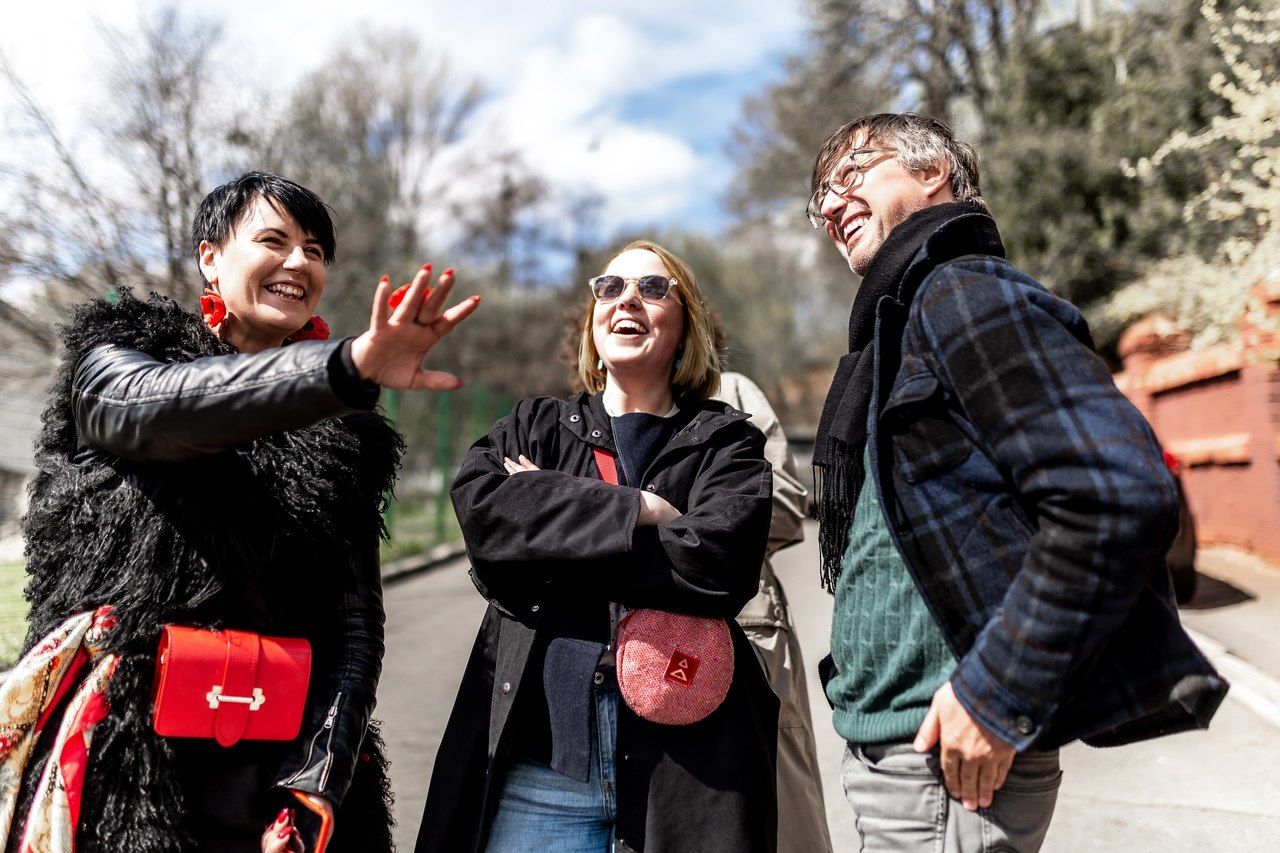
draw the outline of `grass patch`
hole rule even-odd
[[[446,497],[441,507],[437,494],[406,494],[393,503],[390,517],[391,540],[382,544],[381,556],[384,563],[421,553],[439,544],[462,540],[461,531],[451,504]]]
[[[25,565],[19,561],[10,563],[0,563],[0,667],[5,667],[13,663],[20,650],[26,631],[26,621],[27,605],[21,594],[26,581]]]

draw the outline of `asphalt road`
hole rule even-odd
[[[1207,552],[1201,562],[1201,572],[1212,575],[1184,619],[1235,686],[1209,731],[1184,734],[1118,749],[1096,750],[1076,744],[1063,752],[1064,783],[1045,851],[1271,851],[1280,850],[1280,628],[1280,572],[1227,552]],[[412,850],[434,758],[484,605],[468,579],[463,560],[388,587],[388,651],[378,709],[390,744],[401,850]],[[816,530],[810,527],[807,541],[780,554],[774,563],[787,590],[810,672],[827,650],[831,602],[816,582]],[[838,851],[858,850],[852,818],[839,789],[838,770],[842,745],[830,722],[830,714],[813,675],[809,678],[831,833]]]

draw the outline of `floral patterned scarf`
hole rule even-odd
[[[93,728],[109,711],[104,691],[118,663],[117,655],[101,653],[102,643],[116,623],[108,606],[67,619],[23,657],[0,685],[0,850],[8,844],[26,765],[45,726],[70,694],[54,739],[51,756],[38,783],[22,834],[20,853],[74,853],[75,837]]]

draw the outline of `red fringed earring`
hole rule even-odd
[[[227,314],[225,304],[220,296],[214,290],[206,288],[201,295],[199,302],[201,312],[204,322],[211,330],[216,331],[218,327],[225,319]]]
[[[309,340],[327,340],[330,336],[330,329],[326,321],[318,315],[311,317],[303,327],[285,339],[290,342],[297,342]]]

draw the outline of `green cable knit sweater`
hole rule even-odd
[[[857,500],[841,574],[836,586],[831,648],[838,673],[827,685],[827,696],[834,705],[834,728],[848,741],[859,744],[911,740],[924,719],[934,693],[953,672],[956,662],[891,538],[878,497],[868,452],[863,458],[867,474]]]

